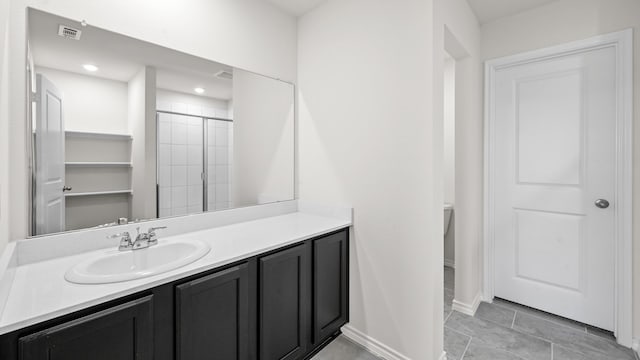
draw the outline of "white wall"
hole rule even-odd
[[[298,65],[299,93],[299,175],[300,197],[312,201],[350,204],[355,208],[354,228],[351,236],[350,327],[391,352],[410,359],[439,359],[442,349],[443,294],[442,187],[442,126],[435,126],[432,101],[433,61],[433,10],[431,1],[342,0],[328,2],[299,19]]]
[[[157,89],[156,95],[158,111],[159,110],[171,111],[171,104],[183,104],[188,109],[183,113],[194,115],[201,115],[228,118],[228,101],[204,96],[200,96],[162,89]]]
[[[156,201],[157,203],[156,188],[157,165],[156,160],[157,147],[156,102],[155,96],[156,88],[155,68],[147,66],[142,68],[128,83],[128,117],[130,133],[133,139],[131,144],[132,160],[131,180],[133,193],[132,198],[132,207],[131,216],[135,219],[148,219],[157,217]]]
[[[443,119],[444,137],[443,179],[444,199],[444,203],[455,204],[455,123],[455,108],[456,104],[455,93],[455,60],[447,53],[444,66],[444,115]],[[449,231],[445,233],[444,242],[444,263],[450,265],[455,265],[455,224],[453,219],[450,220]]]
[[[433,47],[437,53],[435,59],[440,60],[434,74],[442,74],[434,83],[435,88],[440,90],[434,99],[436,105],[444,103],[443,80],[445,51],[455,58],[455,211],[453,224],[455,237],[455,302],[468,306],[475,306],[480,297],[482,265],[483,163],[483,132],[482,97],[483,72],[480,57],[480,30],[478,22],[473,12],[465,0],[439,0],[437,21],[435,26],[438,33],[435,38],[440,42]],[[442,118],[442,106],[438,118]]]
[[[628,28],[634,28],[634,113],[634,141],[640,140],[640,82],[640,1],[634,0],[561,0],[539,8],[507,18],[500,19],[482,26],[482,51],[484,59],[493,58],[582,39],[601,34],[622,30]],[[634,338],[640,338],[640,228],[634,225]],[[633,224],[640,224],[640,162],[640,146],[634,146],[634,219]]]
[[[10,9],[8,0],[0,3],[0,253],[3,251],[9,239],[9,175],[7,169],[9,161],[9,74],[9,53],[9,29],[8,18]]]
[[[51,81],[63,94],[65,130],[70,131],[99,132],[108,133],[129,134],[127,108],[128,95],[127,83],[68,72],[44,67],[36,66],[36,73],[41,73]]]
[[[154,2],[152,6],[148,1],[136,0],[113,0],[107,5],[81,0],[11,0],[10,32],[10,117],[10,161],[8,169],[5,162],[0,165],[0,173],[11,173],[10,184],[12,191],[9,199],[10,209],[10,239],[24,238],[27,234],[28,224],[28,188],[29,170],[27,166],[29,152],[27,143],[25,105],[25,71],[26,7],[30,6],[59,15],[80,20],[85,19],[89,24],[198,56],[275,77],[293,81],[296,75],[296,22],[295,18],[277,9],[264,0],[199,0]]]
[[[233,88],[234,121],[233,126],[233,183],[235,206],[244,206],[294,199],[294,89],[293,85],[249,72],[240,70],[234,71]]]
[[[444,116],[443,120],[444,134],[444,160],[443,164],[444,182],[443,186],[444,190],[444,203],[455,204],[455,108],[456,104],[455,99],[455,60],[449,56],[445,61],[444,72]]]

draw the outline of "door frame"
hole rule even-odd
[[[632,158],[633,86],[633,29],[597,36],[582,40],[485,61],[485,99],[484,132],[484,242],[483,300],[491,302],[494,297],[494,233],[495,209],[494,198],[495,146],[492,140],[496,137],[495,112],[495,76],[497,71],[509,67],[542,61],[552,58],[598,49],[614,47],[616,55],[616,74],[617,92],[616,107],[618,115],[616,119],[616,163],[614,204],[615,240],[615,333],[618,343],[631,348],[632,342],[632,226],[632,175],[633,167]]]

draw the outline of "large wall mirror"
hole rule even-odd
[[[179,52],[34,9],[28,9],[28,37],[31,108],[29,112],[32,143],[31,235],[40,235],[166,217],[192,214],[294,199],[294,88],[292,84]]]

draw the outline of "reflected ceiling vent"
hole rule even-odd
[[[223,70],[216,73],[215,74],[216,77],[223,79],[231,80],[233,79],[233,75],[232,73],[228,71]]]
[[[75,40],[79,40],[81,35],[82,31],[65,25],[59,25],[58,35],[66,38]]]

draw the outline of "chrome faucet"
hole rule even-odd
[[[140,233],[140,229],[138,226],[137,231],[137,235],[133,242],[129,233],[130,232],[124,232],[108,236],[108,238],[121,238],[120,243],[118,249],[119,251],[134,250],[144,249],[157,244],[158,243],[156,231],[162,229],[166,229],[166,227],[155,227],[149,228],[146,233]]]

